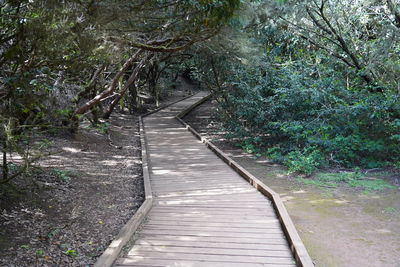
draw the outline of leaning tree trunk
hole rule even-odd
[[[400,28],[400,12],[397,8],[396,4],[391,0],[387,0],[387,4],[389,8],[389,9],[394,16],[395,21],[395,25],[399,28]]]
[[[128,100],[128,106],[130,114],[133,114],[138,108],[138,96],[137,87],[135,83],[132,83],[129,87],[128,91],[129,95]]]
[[[72,119],[73,121],[77,121],[77,115],[86,113],[89,110],[94,106],[98,104],[101,100],[111,95],[114,91],[117,86],[118,82],[121,77],[126,71],[133,63],[141,53],[142,51],[143,50],[138,50],[132,57],[127,60],[121,68],[113,79],[108,89],[97,95],[92,99],[81,106],[74,111]]]
[[[79,100],[86,97],[90,94],[92,94],[92,91],[95,91],[96,87],[96,82],[98,78],[102,72],[106,67],[107,66],[103,64],[96,70],[92,76],[92,77],[88,83],[84,86],[83,90],[79,92],[77,98],[76,97],[76,102],[79,102]]]
[[[157,63],[158,62],[154,62],[152,66],[150,67],[148,75],[148,82],[149,92],[150,92],[152,97],[155,99],[156,105],[158,108],[160,98],[159,93],[157,89],[157,82],[158,78],[159,66]]]
[[[3,174],[3,179],[5,182],[8,178],[8,170],[7,153],[7,140],[8,139],[4,138],[3,143]]]
[[[127,90],[128,90],[130,86],[136,79],[139,73],[139,72],[144,65],[146,60],[147,60],[147,57],[141,60],[135,68],[119,94],[111,103],[108,109],[104,114],[103,117],[104,119],[108,119],[113,111],[115,107],[125,94]]]

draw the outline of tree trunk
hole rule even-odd
[[[160,94],[159,90],[157,88],[157,83],[159,75],[159,66],[157,62],[154,62],[149,71],[148,76],[148,83],[149,91],[154,99],[157,107],[159,106]]]
[[[84,86],[83,90],[80,92],[78,94],[76,101],[78,102],[80,99],[85,97],[90,94],[91,91],[94,87],[95,89],[96,81],[97,79],[103,70],[105,69],[106,65],[102,65],[96,70],[88,84]]]
[[[394,16],[395,18],[395,24],[399,29],[400,27],[400,12],[397,8],[396,4],[391,0],[387,0],[387,4],[389,8],[389,9]]]
[[[8,170],[7,153],[7,142],[6,137],[3,142],[3,181],[7,181],[8,179]]]
[[[129,87],[129,96],[128,101],[129,99],[128,106],[130,114],[133,114],[138,108],[138,95],[137,88],[135,84],[136,83],[132,83]]]
[[[114,91],[117,85],[120,78],[133,63],[141,53],[142,51],[143,50],[139,50],[130,58],[129,58],[121,68],[113,79],[108,89],[99,94],[92,99],[81,106],[75,110],[72,120],[77,120],[77,115],[86,113],[89,109],[96,105],[104,98],[111,95]]]
[[[350,58],[351,63],[347,59],[343,61],[348,64],[351,67],[355,67],[357,70],[362,72],[366,68],[360,62],[355,52],[351,50],[345,40],[341,34],[339,30],[334,27],[329,19],[324,12],[324,7],[325,1],[322,1],[321,6],[317,7],[319,12],[315,11],[315,14],[324,22],[324,26],[321,21],[316,18],[312,11],[308,8],[305,8],[309,16],[316,26],[324,32],[325,34],[333,36],[333,40],[329,41],[342,49],[341,50]],[[359,76],[367,83],[373,82],[373,79],[370,74],[363,73]],[[343,56],[342,59],[343,60]]]
[[[122,98],[131,85],[135,80],[138,75],[140,70],[143,66],[146,60],[147,60],[147,56],[146,58],[143,58],[140,62],[135,68],[130,76],[128,80],[125,84],[118,96],[113,100],[108,109],[104,114],[103,117],[104,119],[108,119],[113,111],[115,107]]]

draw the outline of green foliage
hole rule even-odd
[[[73,174],[71,171],[65,170],[54,168],[53,171],[54,175],[58,177],[58,178],[64,182],[68,182],[70,181]]]
[[[193,62],[196,75],[206,86],[217,94],[218,115],[228,132],[227,138],[234,138],[246,152],[266,154],[273,160],[286,165],[290,172],[302,172],[310,174],[320,167],[330,166],[370,168],[397,166],[400,158],[399,125],[400,112],[399,77],[400,47],[398,27],[393,24],[393,12],[388,6],[391,1],[384,3],[369,1],[364,3],[345,0],[335,1],[253,1],[242,10],[240,19],[233,28],[224,31],[225,36],[196,51],[201,53]]]
[[[24,159],[26,170],[33,159],[29,153],[31,137],[39,132],[63,128],[76,129],[80,120],[92,113],[94,125],[98,122],[98,114],[105,110],[95,105],[112,106],[106,100],[94,97],[109,89],[101,98],[106,98],[119,89],[123,91],[124,83],[128,82],[130,100],[119,99],[122,110],[126,103],[137,104],[137,92],[149,92],[159,100],[159,90],[150,90],[156,87],[161,75],[175,58],[170,55],[166,56],[161,54],[181,51],[216,34],[220,28],[228,24],[240,5],[241,0],[167,1],[149,0],[144,2],[124,0],[76,1],[72,0],[56,1],[5,0],[0,2],[0,140],[4,159],[1,183],[5,183],[13,178],[15,173],[9,173],[7,155],[17,152]],[[129,81],[126,73],[132,70],[140,59],[144,59],[135,80]],[[107,133],[109,124],[102,124],[96,129],[102,133]],[[113,96],[123,97],[125,91]]]
[[[383,167],[396,164],[400,157],[400,148],[397,136],[400,130],[397,119],[400,113],[400,99],[398,94],[372,93],[365,88],[348,88],[340,73],[328,65],[322,67],[302,62],[292,62],[284,66],[274,67],[270,62],[276,60],[273,51],[267,56],[263,65],[254,67],[232,64],[230,69],[235,69],[229,79],[232,89],[221,94],[220,109],[226,111],[219,114],[231,136],[245,140],[244,148],[249,151],[258,152],[266,151],[271,158],[288,166],[290,172],[303,172],[309,174],[322,165],[370,168]],[[316,72],[320,73],[318,77],[313,76]]]
[[[45,255],[45,251],[41,249],[39,249],[35,251],[36,258],[37,257],[43,257]]]
[[[76,250],[72,249],[67,249],[69,250],[64,251],[64,254],[69,256],[74,257],[78,256],[78,254]]]
[[[313,173],[321,164],[321,160],[323,159],[322,153],[314,147],[308,147],[303,153],[299,151],[293,151],[287,154],[286,159],[284,163],[288,168],[288,172],[291,173],[299,172],[304,173],[309,175]]]
[[[387,207],[385,208],[384,208],[383,212],[387,214],[396,215],[396,214],[399,215],[399,211],[397,211],[397,209],[393,207]]]
[[[330,172],[324,173],[325,172],[320,172],[315,175],[313,179],[298,178],[299,181],[305,184],[314,185],[322,187],[331,187],[335,188],[341,185],[344,185],[358,189],[370,191],[380,191],[386,189],[392,189],[397,188],[382,179],[370,178],[364,175],[359,172],[342,172],[334,173]]]
[[[105,122],[95,125],[94,129],[99,132],[103,134],[107,134],[111,125],[111,124],[107,122]]]

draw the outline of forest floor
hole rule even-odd
[[[14,179],[11,184],[0,187],[0,266],[31,266],[91,266],[107,247],[123,226],[131,217],[142,203],[144,197],[140,154],[141,150],[138,129],[138,115],[115,113],[110,120],[94,128],[85,120],[76,134],[59,134],[35,137],[37,140],[48,145],[42,152],[52,154],[39,160],[29,174]],[[173,94],[166,98],[161,104],[164,105],[188,95],[188,91],[175,90]]]
[[[317,267],[352,267],[356,266],[371,267],[385,266],[400,267],[400,195],[399,174],[382,171],[372,172],[365,177],[366,185],[372,184],[368,181],[382,181],[392,185],[391,189],[376,190],[373,186],[368,190],[351,187],[345,184],[326,184],[319,182],[316,176],[321,175],[338,175],[338,170],[326,170],[321,174],[306,178],[293,175],[287,175],[287,171],[284,167],[274,163],[264,157],[257,157],[245,152],[231,141],[226,140],[220,124],[212,117],[216,106],[214,102],[208,101],[190,113],[184,120],[194,127],[200,133],[211,140],[221,149],[246,169],[261,180],[281,196],[290,215],[309,253]]]

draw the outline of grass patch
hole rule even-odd
[[[399,214],[399,213],[395,208],[391,207],[388,207],[384,208],[383,212],[387,214],[396,215],[394,214]]]
[[[62,181],[65,182],[69,183],[72,177],[78,176],[72,171],[68,170],[64,170],[56,168],[53,168],[52,171],[55,176]]]
[[[384,180],[379,178],[368,177],[359,172],[340,172],[336,173],[324,172],[319,172],[309,179],[301,178],[296,179],[300,182],[308,185],[312,185],[320,187],[326,187],[335,188],[339,186],[346,186],[369,191],[380,191],[386,189],[394,189],[395,187]]]

